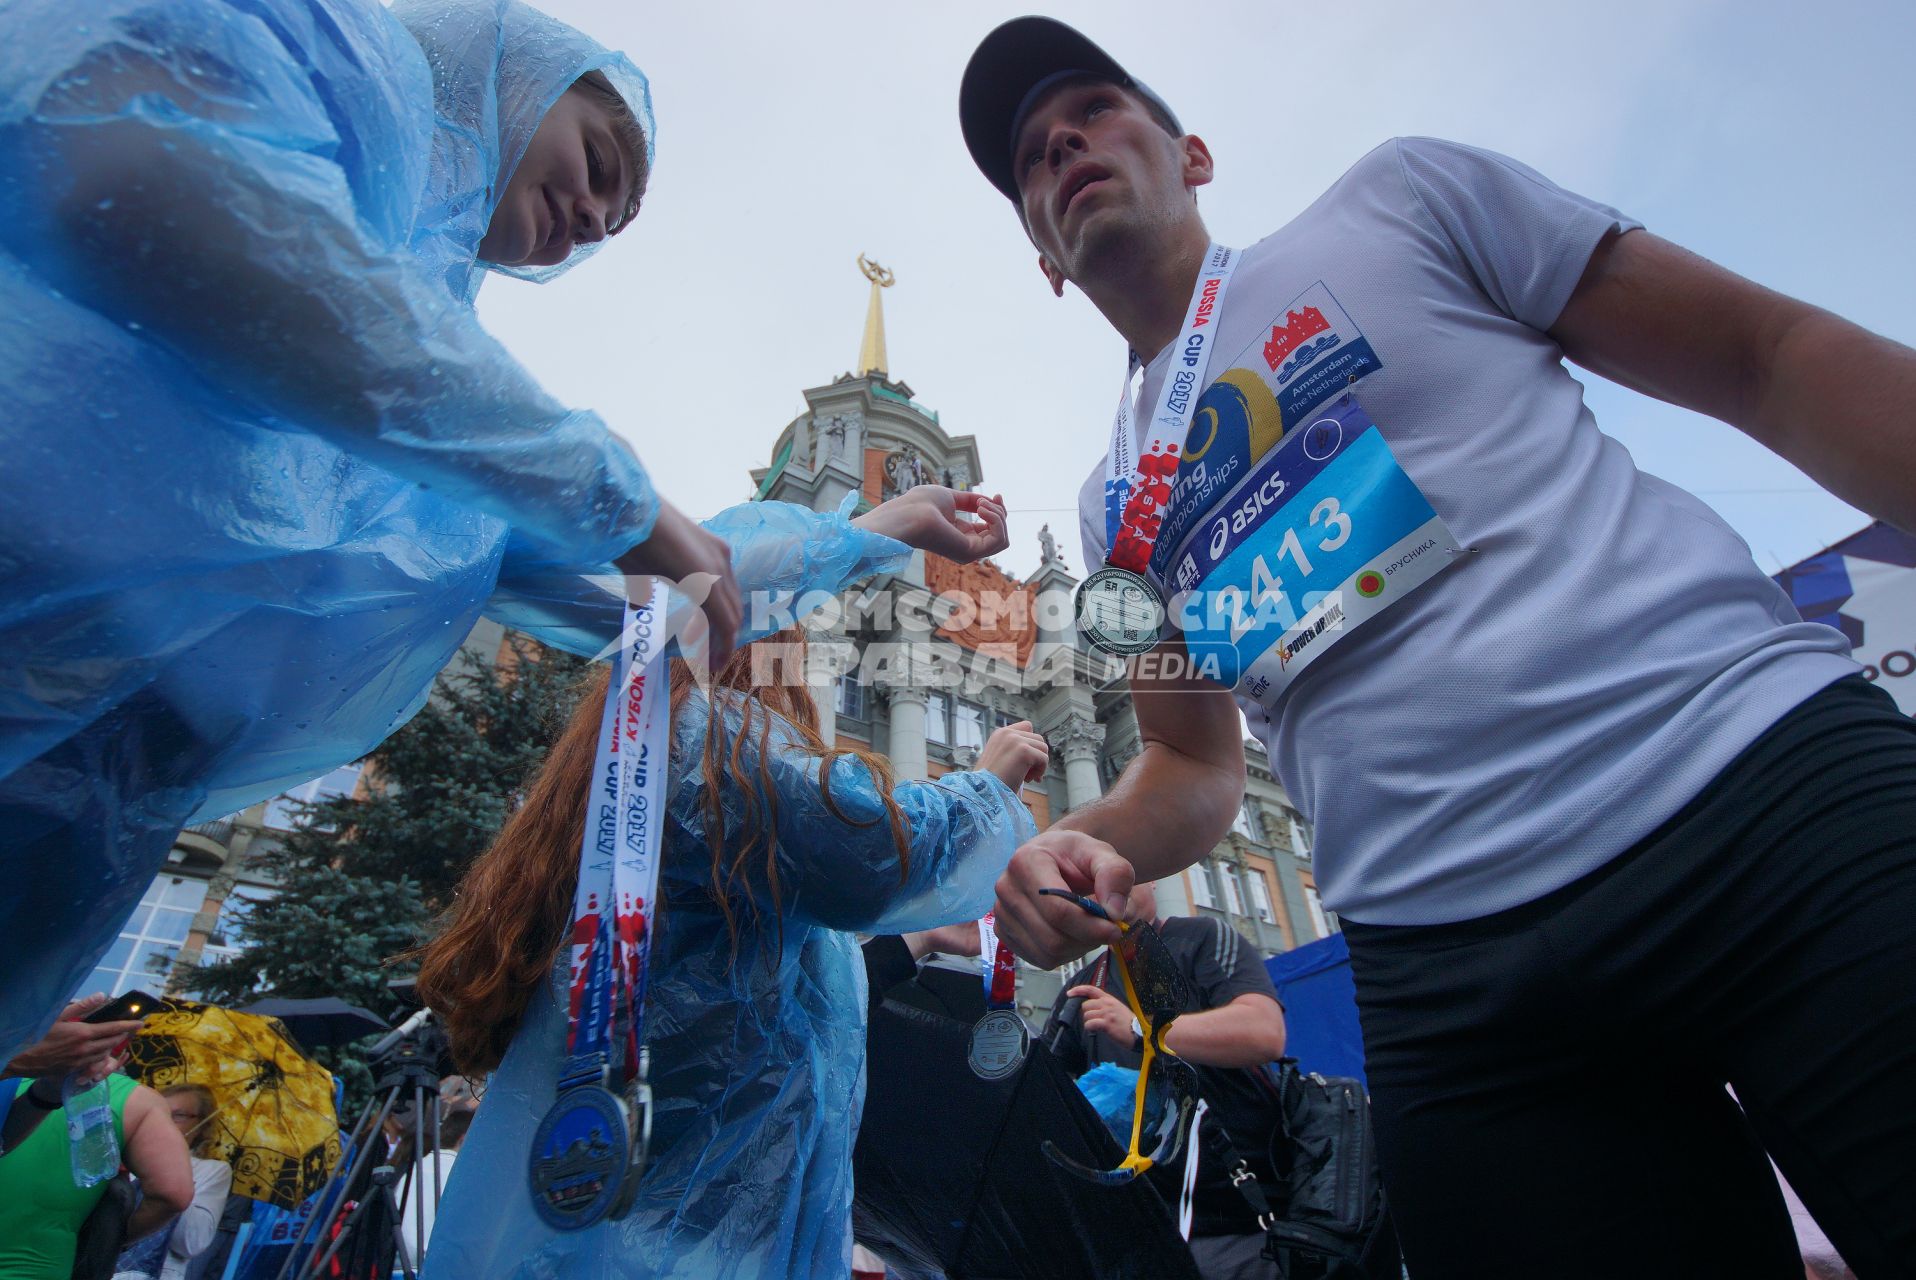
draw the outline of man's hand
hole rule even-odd
[[[106,1004],[108,998],[103,994],[93,994],[70,1003],[42,1039],[26,1048],[6,1065],[5,1075],[20,1077],[61,1077],[70,1072],[96,1072],[102,1077],[111,1070],[101,1070],[119,1043],[137,1032],[142,1024],[138,1020],[88,1024],[77,1020]]]
[[[996,928],[1016,955],[1041,968],[1055,968],[1099,946],[1116,942],[1121,935],[1115,924],[1094,917],[1067,900],[1038,894],[1042,888],[1062,888],[1097,900],[1116,919],[1147,918],[1144,900],[1132,901],[1135,877],[1133,866],[1103,841],[1076,831],[1052,829],[1027,842],[1016,853],[997,883]]]
[[[995,775],[1016,794],[1024,784],[1042,780],[1048,768],[1050,750],[1047,741],[1033,729],[1029,720],[995,729],[980,752],[977,768]]]
[[[1128,1051],[1137,1048],[1137,1037],[1134,1031],[1134,1016],[1129,1008],[1115,996],[1099,987],[1086,984],[1073,987],[1066,992],[1067,997],[1083,997],[1081,1023],[1084,1033],[1099,1033]]]
[[[931,485],[919,485],[854,519],[853,524],[960,563],[969,563],[1004,550],[1009,544],[1003,499]]]
[[[695,651],[701,638],[705,638],[709,669],[716,671],[734,651],[743,613],[741,594],[732,570],[730,545],[699,526],[663,499],[651,536],[618,558],[615,566],[629,578],[658,577],[693,596],[702,609],[703,625],[689,626],[681,640],[681,648]],[[639,588],[628,583],[628,593],[637,599]]]

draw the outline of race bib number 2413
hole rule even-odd
[[[1161,545],[1153,568],[1172,594],[1171,612],[1192,660],[1203,673],[1267,706],[1319,655],[1433,577],[1454,559],[1451,532],[1396,461],[1383,436],[1354,397],[1347,394],[1322,408],[1267,455],[1171,549]]]

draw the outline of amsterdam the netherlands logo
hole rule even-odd
[[[1319,308],[1307,305],[1302,311],[1292,310],[1287,313],[1284,324],[1273,325],[1270,336],[1263,349],[1263,356],[1269,368],[1274,372],[1291,356],[1304,346],[1311,350],[1299,367],[1317,354],[1316,344],[1309,343],[1307,339],[1330,330],[1331,326]],[[1323,349],[1336,345],[1338,339],[1334,334]],[[1280,379],[1288,382],[1289,374]]]

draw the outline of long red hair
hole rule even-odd
[[[580,701],[516,812],[462,880],[436,938],[422,949],[418,993],[438,1013],[461,1071],[477,1075],[498,1066],[534,991],[551,973],[568,933],[592,770],[610,669],[600,664],[583,683]],[[869,752],[830,747],[819,737],[817,708],[806,686],[789,680],[754,683],[754,656],[776,645],[788,671],[803,670],[804,640],[794,628],[763,639],[735,653],[712,679],[714,700],[731,703],[742,717],[735,733],[716,710],[709,718],[700,766],[704,826],[709,838],[711,893],[726,921],[736,962],[741,923],[762,931],[761,897],[769,899],[776,936],[782,941],[782,891],[777,868],[777,795],[770,768],[772,727],[782,721],[803,751],[820,758],[821,797],[836,817],[851,821],[832,801],[829,776],[836,757],[853,756],[869,770],[884,805],[904,877],[910,862],[906,822],[893,796],[894,778],[888,761]],[[670,666],[670,707],[675,720],[696,686],[691,670],[675,659]],[[729,832],[721,798],[728,776],[741,818]],[[757,749],[756,778],[744,755],[748,741]],[[721,689],[741,696],[725,700]]]

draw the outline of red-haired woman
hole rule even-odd
[[[864,1094],[865,977],[852,931],[904,932],[977,917],[990,906],[995,877],[1033,826],[1016,788],[1044,772],[1048,748],[1026,724],[999,730],[985,746],[978,768],[927,781],[896,781],[883,758],[821,741],[816,708],[804,686],[764,681],[766,645],[803,643],[792,629],[738,652],[702,693],[683,663],[671,663],[671,744],[661,876],[662,903],[647,981],[646,1039],[655,1104],[649,1161],[630,1212],[577,1232],[554,1232],[535,1214],[525,1168],[536,1125],[554,1100],[567,1030],[564,958],[607,674],[597,673],[522,806],[465,879],[445,930],[426,952],[419,988],[441,1014],[463,1071],[495,1074],[441,1208],[431,1248],[430,1277],[846,1276],[850,1266],[851,1153]]]

